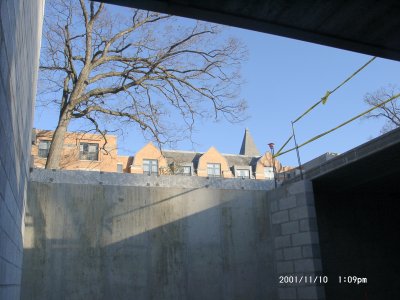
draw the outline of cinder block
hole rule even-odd
[[[311,300],[321,300],[325,299],[324,294],[323,287],[319,286],[305,286],[301,287],[298,287],[297,289],[298,299],[300,300],[304,299]]]
[[[275,245],[275,248],[278,249],[286,247],[290,247],[291,246],[291,242],[290,235],[286,235],[288,236],[284,236],[276,237],[274,241]]]
[[[302,252],[301,247],[292,247],[288,248],[284,248],[283,251],[283,255],[285,260],[287,260],[298,259],[302,257]]]
[[[296,197],[294,196],[289,197],[283,198],[279,200],[279,206],[280,210],[282,210],[290,208],[296,207],[297,203],[296,201]]]
[[[283,251],[281,248],[280,250],[276,250],[275,253],[275,259],[278,261],[283,260]]]
[[[272,219],[272,224],[277,224],[286,222],[290,219],[289,218],[288,210],[282,210],[284,211],[279,211],[272,214],[271,221]]]
[[[289,274],[293,273],[294,269],[293,266],[293,262],[289,261],[285,262],[277,262],[277,273],[280,274]]]
[[[317,220],[314,218],[310,218],[308,219],[300,220],[300,231],[318,231]]]
[[[297,206],[304,206],[308,205],[312,206],[315,205],[314,198],[313,194],[309,193],[304,193],[300,194],[295,194]]]
[[[319,245],[305,245],[307,246],[302,246],[302,256],[305,258],[320,258],[320,250]]]
[[[297,233],[299,232],[299,222],[297,221],[292,221],[294,222],[290,222],[281,224],[281,230],[283,235]]]
[[[279,224],[272,224],[271,227],[272,225],[272,229],[271,229],[273,236],[280,236],[282,235],[281,230],[281,225]]]
[[[276,201],[271,201],[270,204],[270,209],[272,213],[278,211],[278,202]]]
[[[319,242],[318,232],[302,232],[300,233],[292,234],[292,238],[293,246],[304,245],[318,244]]]
[[[2,164],[1,159],[0,162],[0,197],[3,197],[4,200],[5,194],[6,184],[5,184],[8,180],[8,179],[6,175],[5,171]]]
[[[292,287],[279,287],[278,290],[279,299],[297,299],[296,292],[296,288]]]
[[[316,218],[315,207],[311,206],[301,206],[303,207],[299,207],[293,208],[289,210],[290,220],[296,220],[308,218]]]
[[[0,299],[19,299],[19,295],[21,276],[22,250],[21,222],[27,175],[26,168],[26,158],[30,144],[30,139],[25,137],[30,134],[31,119],[36,88],[34,80],[37,72],[38,52],[37,28],[41,21],[42,1],[2,0],[0,11],[1,15],[0,23],[0,139],[5,147],[0,150],[0,196],[1,200],[0,227],[0,255],[7,264],[0,267]]]
[[[0,247],[0,258],[4,258],[6,253],[6,241],[8,238],[5,234],[2,228],[0,226],[0,242],[1,240]],[[1,198],[0,200],[1,202]]]
[[[293,195],[298,194],[305,193],[306,191],[305,181],[297,181],[299,182],[295,182],[289,185],[288,185],[287,189],[289,194]]]
[[[303,273],[321,271],[322,269],[321,259],[317,259],[307,258],[308,259],[303,259],[297,260],[294,262],[295,270],[295,272]]]

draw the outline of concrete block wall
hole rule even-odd
[[[320,255],[319,241],[313,192],[311,182],[307,181],[300,181],[288,185],[284,185],[275,190],[268,192],[267,196],[270,202],[272,232],[274,236],[275,268],[277,279],[276,283],[279,299],[325,299],[324,288],[324,280]]]
[[[29,169],[31,134],[39,57],[42,20],[43,16],[43,0],[0,0],[0,7],[0,275],[0,299],[8,300],[19,299],[20,290],[22,255],[22,227]]]

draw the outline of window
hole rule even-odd
[[[208,163],[207,166],[207,172],[208,176],[216,177],[220,177],[221,175],[221,165],[217,163]]]
[[[178,175],[192,176],[191,175],[191,166],[180,166],[178,167],[177,167],[174,173]]]
[[[247,169],[237,169],[236,172],[236,176],[239,178],[244,178],[249,179],[250,177],[250,171]]]
[[[46,158],[48,157],[50,145],[51,145],[51,141],[45,140],[41,140],[38,147],[39,149],[39,154],[38,152],[39,157]]]
[[[151,174],[158,174],[158,160],[147,159],[143,159],[143,169],[144,173]]]
[[[123,173],[123,164],[121,163],[117,163],[117,172],[119,173]]]
[[[273,167],[264,167],[264,173],[265,179],[272,180],[274,179],[274,174]]]
[[[97,161],[98,159],[98,144],[90,143],[80,143],[80,157],[79,155],[80,160],[88,160]]]

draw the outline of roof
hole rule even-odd
[[[252,156],[260,156],[259,150],[257,148],[251,135],[249,130],[246,127],[245,131],[241,147],[239,154],[243,155]]]
[[[227,161],[229,166],[255,166],[260,156],[255,156],[237,155],[227,154],[223,154]]]
[[[188,151],[168,150],[161,151],[169,164],[174,162],[183,164],[186,163],[194,163],[192,164],[197,168],[198,161],[201,156],[203,153]]]
[[[175,163],[185,164],[188,163],[193,163],[193,166],[196,170],[197,168],[200,157],[205,153],[203,152],[183,151],[175,150],[165,150],[161,151],[167,160],[168,164]],[[221,154],[227,161],[229,167],[238,166],[255,166],[260,156],[251,156],[236,154]]]

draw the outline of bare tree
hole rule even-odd
[[[46,168],[58,168],[65,135],[71,120],[79,119],[91,124],[91,129],[105,135],[107,131],[107,120],[117,120],[121,123],[133,123],[140,127],[146,137],[154,140],[160,145],[190,136],[196,119],[206,117],[218,119],[222,116],[232,122],[240,120],[246,107],[245,101],[237,98],[241,82],[239,70],[246,53],[242,44],[233,38],[225,39],[220,35],[221,27],[213,24],[188,20],[178,22],[174,17],[158,13],[136,10],[124,10],[119,13],[104,4],[97,4],[83,0],[48,0],[45,21],[40,70],[41,90],[39,96],[39,105],[55,104],[60,114],[49,151]]]
[[[382,118],[386,120],[385,124],[381,130],[381,134],[387,132],[400,126],[400,104],[399,99],[392,100],[366,115],[366,118]],[[364,102],[371,106],[376,106],[389,99],[393,97],[399,93],[399,88],[394,85],[389,85],[386,87],[381,88],[375,92],[366,94],[364,98]]]

